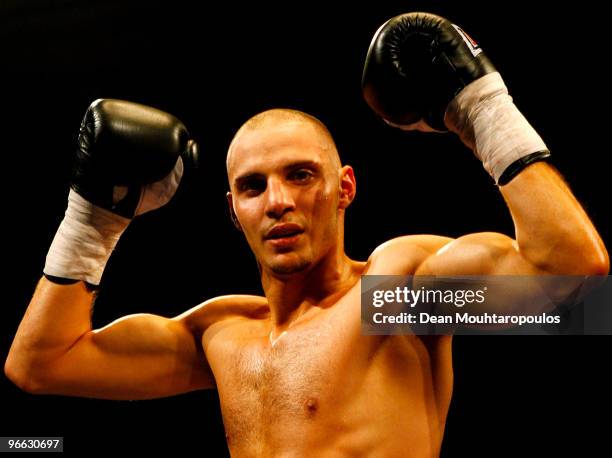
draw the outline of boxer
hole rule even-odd
[[[439,455],[452,391],[451,335],[362,336],[360,324],[360,279],[362,275],[607,275],[610,261],[600,236],[558,172],[547,161],[550,155],[544,143],[513,104],[501,77],[474,41],[448,20],[425,13],[410,13],[391,19],[377,31],[367,56],[363,82],[365,100],[388,124],[407,130],[454,131],[476,155],[497,184],[515,224],[514,237],[487,231],[454,238],[432,235],[404,235],[381,244],[364,260],[349,259],[344,249],[345,214],[357,192],[353,167],[342,165],[332,136],[322,122],[303,112],[276,108],[251,117],[237,132],[227,152],[228,205],[233,223],[243,234],[258,262],[264,296],[230,295],[213,298],[171,319],[148,314],[129,315],[98,329],[92,329],[90,315],[94,291],[115,244],[132,219],[166,204],[181,185],[183,174],[198,162],[197,148],[182,123],[168,113],[123,101],[101,100],[90,106],[83,124],[66,215],[51,246],[40,282],[17,332],[4,368],[8,377],[25,391],[113,399],[150,399],[203,389],[217,389],[231,456],[348,456],[431,457]],[[399,205],[409,196],[394,195]],[[204,260],[213,269],[216,260]]]

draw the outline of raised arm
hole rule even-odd
[[[609,257],[601,239],[585,212],[559,174],[553,167],[542,161],[551,156],[543,141],[515,106],[501,77],[478,44],[459,27],[438,16],[425,13],[409,13],[391,19],[379,29],[370,46],[363,75],[364,96],[374,111],[388,123],[403,130],[452,131],[471,149],[498,185],[511,213],[515,226],[514,237],[491,232],[471,234],[446,242],[423,261],[415,273],[426,275],[521,275],[544,274],[569,275],[605,275],[609,269]]]
[[[149,315],[136,315],[123,318],[99,330],[92,330],[90,318],[93,295],[91,291],[98,287],[106,264],[120,236],[134,217],[165,205],[175,194],[184,176],[197,162],[197,148],[183,124],[170,114],[145,106],[123,101],[106,99],[94,102],[87,111],[81,126],[66,212],[49,250],[44,269],[45,278],[41,280],[19,328],[5,364],[5,371],[9,378],[26,390],[35,392],[132,399],[160,396],[212,386],[212,377],[203,356],[197,332],[186,324],[187,317],[173,320]]]
[[[90,317],[94,295],[82,282],[66,285],[58,285],[42,277],[18,329],[5,364],[5,373],[13,382],[25,391],[38,394],[55,394],[114,399],[143,399],[167,396],[194,390],[214,387],[214,380],[201,347],[201,327],[192,325],[189,313],[173,319],[147,314],[125,316],[100,329],[92,330]]]
[[[609,258],[603,242],[587,215],[558,172],[546,163],[540,162],[529,166],[508,184],[499,188],[507,204],[515,225],[514,238],[498,233],[488,232],[469,234],[453,240],[427,258],[416,273],[424,275],[526,275],[543,274],[566,275],[607,275],[609,268]]]

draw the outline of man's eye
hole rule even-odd
[[[291,173],[291,178],[300,181],[308,180],[311,176],[312,178],[312,173],[307,170],[298,170]]]
[[[240,191],[261,191],[266,188],[265,187],[265,183],[261,180],[252,180],[244,182],[240,187]]]

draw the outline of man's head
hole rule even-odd
[[[235,224],[244,234],[261,267],[277,274],[290,274],[304,271],[338,249],[343,250],[344,232],[344,212],[355,196],[355,180],[351,166],[342,167],[333,138],[325,126],[317,119],[305,113],[287,109],[272,109],[250,118],[237,132],[232,141],[227,154],[227,170],[230,189],[227,196],[231,214]]]

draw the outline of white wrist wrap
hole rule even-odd
[[[481,77],[464,88],[448,105],[445,115],[445,125],[452,131],[458,134],[465,145],[472,149],[477,158],[481,160],[484,167],[497,183],[505,170],[516,161],[535,152],[548,150],[544,142],[514,104],[499,73],[494,72]]]
[[[44,274],[65,278],[83,280],[94,285],[99,284],[105,266],[119,238],[128,225],[130,220],[95,205],[86,200],[70,188],[67,210],[48,252],[44,269]]]

